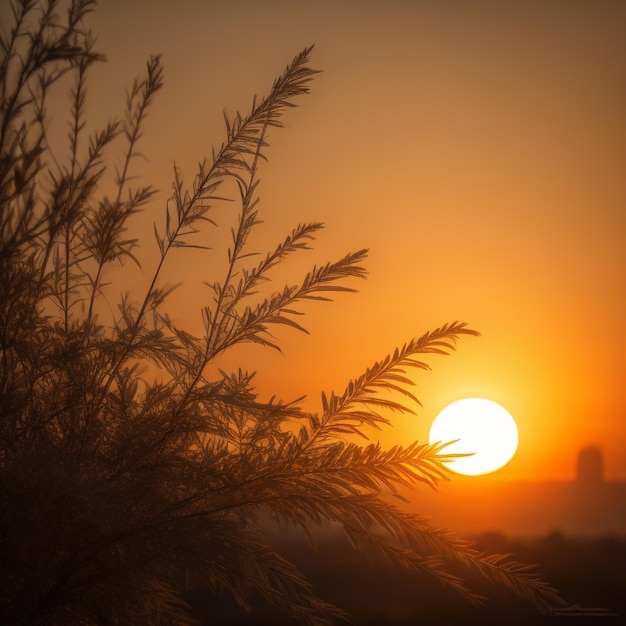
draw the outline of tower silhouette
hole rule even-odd
[[[577,469],[577,482],[582,485],[598,485],[604,481],[604,475],[603,458],[601,450],[595,446],[589,446],[581,449],[578,456]]]

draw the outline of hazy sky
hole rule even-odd
[[[320,391],[342,391],[347,381],[402,343],[448,321],[465,320],[483,336],[461,340],[456,355],[432,359],[433,372],[416,372],[417,393],[424,405],[416,417],[398,416],[396,429],[381,437],[386,444],[426,440],[431,421],[446,404],[465,396],[482,396],[503,404],[517,420],[521,436],[518,455],[498,476],[533,479],[573,477],[577,449],[592,442],[604,448],[607,477],[626,479],[626,315],[626,189],[624,171],[626,160],[626,3],[618,1],[326,1],[106,1],[89,20],[109,61],[93,72],[89,87],[94,121],[101,123],[123,107],[124,91],[152,53],[163,53],[166,83],[151,112],[142,149],[150,161],[141,168],[161,189],[154,210],[161,211],[170,189],[172,162],[177,162],[190,182],[197,162],[223,139],[222,110],[248,109],[254,93],[264,95],[287,63],[304,47],[315,43],[312,65],[323,72],[285,120],[287,128],[271,133],[270,161],[262,173],[262,243],[276,242],[300,221],[324,221],[327,227],[316,246],[287,277],[294,281],[307,267],[364,247],[370,248],[368,281],[358,284],[360,294],[340,295],[335,303],[307,307],[310,336],[282,331],[284,356],[254,349],[237,355],[236,365],[258,370],[257,388],[290,399],[307,393],[309,408],[317,409]],[[196,285],[210,273],[211,258],[180,257],[169,275],[183,274],[191,287],[173,301],[172,314],[198,327],[202,292]]]

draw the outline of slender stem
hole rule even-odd
[[[148,108],[152,94],[161,87],[161,82],[159,73],[158,58],[156,58],[153,66],[149,64],[148,75],[142,85],[145,89],[134,120],[131,118],[132,128],[129,137],[128,149],[125,155],[122,171],[117,181],[117,193],[114,205],[117,206],[120,204],[123,190],[127,181],[128,171],[135,146],[139,138],[140,129]],[[100,280],[104,266],[106,262],[103,257],[99,263],[95,278],[93,282],[90,298],[87,317],[88,324],[92,318],[96,295],[99,289]],[[133,111],[131,108],[128,112],[129,116],[133,116]],[[157,73],[154,78],[151,74],[155,69]],[[132,107],[132,98],[129,104]]]
[[[70,248],[69,225],[66,225],[64,230],[65,232],[64,236],[65,240],[64,244],[65,246],[65,256],[64,263],[65,261],[64,276],[65,280],[64,291],[64,303],[63,307],[64,315],[64,324],[65,332],[68,333],[69,323],[69,294],[70,288],[69,284],[70,270]]]
[[[167,257],[186,221],[189,214],[194,208],[204,193],[211,179],[218,175],[222,167],[222,162],[229,150],[240,141],[241,135],[249,129],[245,122],[238,133],[229,138],[228,142],[224,144],[215,158],[209,169],[197,183],[193,194],[185,201],[186,207],[179,212],[178,225],[165,242],[160,259],[130,332],[130,336],[120,356],[110,369],[107,380],[102,389],[100,399],[94,406],[98,407],[108,391],[117,373],[133,347],[133,343],[139,332],[144,317]],[[186,395],[186,399],[199,380],[202,374],[202,370],[208,361],[208,356],[198,372]]]
[[[77,164],[78,141],[80,133],[81,109],[81,100],[83,95],[85,64],[81,62],[78,67],[78,74],[76,84],[75,95],[73,105],[73,122],[71,142],[71,157],[70,182],[68,196],[68,203],[71,203],[77,182],[75,176],[78,163]],[[71,226],[68,220],[66,222],[64,231],[65,247],[65,276],[64,299],[64,322],[66,334],[68,332],[69,326],[69,311],[70,305],[69,301],[70,287],[70,262]]]
[[[0,147],[5,145],[4,144],[9,125],[13,118],[14,114],[14,108],[17,103],[22,90],[32,76],[43,64],[37,57],[35,51],[42,41],[44,32],[50,21],[52,14],[53,4],[49,3],[48,10],[41,19],[38,31],[33,36],[31,40],[31,44],[27,54],[26,61],[22,66],[17,79],[15,89],[4,111],[3,120],[0,129]],[[28,11],[28,6],[24,4],[24,11],[20,16],[20,21],[17,25],[23,21]],[[17,29],[15,39],[18,35]]]
[[[237,233],[233,245],[233,252],[218,300],[216,307],[215,319],[209,331],[206,352],[207,358],[203,366],[217,353],[217,343],[221,335],[224,321],[230,314],[237,302],[233,299],[226,308],[222,310],[224,296],[230,284],[235,265],[239,258],[239,254],[242,250],[245,233],[248,229],[245,225],[246,219],[251,203],[250,193],[253,188],[262,146],[267,130],[269,120],[266,116],[258,141],[257,146],[250,170],[250,178],[246,189],[246,193],[242,198],[242,210]],[[200,377],[196,377],[196,382]]]

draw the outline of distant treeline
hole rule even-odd
[[[350,612],[354,626],[426,624],[430,626],[452,625],[456,626],[545,625],[602,624],[606,626],[626,623],[626,605],[624,564],[626,560],[626,538],[610,536],[577,539],[556,531],[539,539],[511,539],[498,532],[490,532],[472,538],[481,549],[504,554],[513,553],[518,560],[530,564],[540,564],[539,572],[552,584],[558,588],[572,609],[559,615],[542,614],[507,590],[487,584],[477,576],[469,576],[468,580],[489,599],[483,607],[475,607],[442,586],[436,581],[382,561],[354,551],[344,538],[331,533],[321,539],[316,553],[301,539],[289,535],[281,540],[284,552],[302,568],[323,598],[335,603]],[[278,625],[296,624],[266,604],[258,602],[252,614],[245,614],[227,596],[215,597],[203,589],[197,589],[188,596],[195,615],[202,620],[202,624],[247,625],[271,624]]]

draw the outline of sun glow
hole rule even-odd
[[[494,402],[479,398],[466,398],[448,405],[435,419],[431,427],[429,437],[430,443],[455,441],[444,449],[442,453],[473,453],[472,456],[464,457],[449,461],[449,468],[457,473],[469,475],[478,475],[492,472],[506,465],[515,454],[518,443],[518,431],[513,417],[501,406]]]

